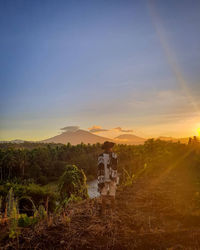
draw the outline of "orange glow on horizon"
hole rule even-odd
[[[200,127],[198,128],[197,129],[198,136],[200,136]]]

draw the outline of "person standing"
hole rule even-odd
[[[114,210],[115,206],[115,198],[117,182],[117,165],[118,163],[117,154],[113,152],[113,148],[115,144],[115,143],[107,141],[102,145],[102,150],[103,148],[104,152],[98,156],[98,190],[101,196],[101,213],[104,214],[105,212],[106,205],[108,202],[111,203],[111,209]]]

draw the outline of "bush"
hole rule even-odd
[[[28,214],[20,214],[18,221],[18,226],[21,227],[27,227],[35,225],[38,221],[38,218],[32,216],[30,217],[26,215]]]
[[[77,197],[86,198],[88,197],[86,181],[86,177],[83,171],[74,165],[68,165],[63,175],[60,177],[59,182],[59,190],[61,198],[61,200],[68,199],[73,195]]]
[[[23,197],[29,197],[37,207],[41,204],[46,204],[46,203],[48,199],[49,206],[49,210],[52,211],[53,211],[56,206],[56,200],[58,199],[58,195],[57,193],[52,191],[45,187],[40,186],[36,184],[32,183],[28,185],[25,185],[7,182],[6,184],[2,185],[0,185],[0,196],[4,197],[4,201],[2,205],[5,209],[5,202],[6,202],[5,198],[6,198],[8,194],[10,189],[12,188],[15,196],[16,197],[19,199]]]

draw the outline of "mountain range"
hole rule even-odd
[[[102,143],[106,141],[110,141],[114,142],[118,144],[122,144],[135,145],[144,144],[144,142],[148,139],[131,134],[123,134],[118,136],[113,139],[108,138],[100,136],[97,135],[85,130],[79,129],[71,131],[66,131],[58,135],[42,141],[44,143],[58,143],[67,144],[68,142],[73,145],[80,144],[80,143],[89,144],[87,143],[93,144],[98,143],[96,142]],[[186,143],[188,142],[188,138],[180,138],[166,137],[162,136],[155,139],[160,139],[160,140],[176,142],[180,141],[182,143]]]
[[[87,144],[89,143],[92,144],[98,143],[96,142],[102,143],[106,141],[110,141],[114,142],[118,144],[122,144],[135,145],[144,144],[144,142],[148,139],[131,134],[123,134],[118,136],[113,139],[108,138],[100,136],[97,135],[85,130],[80,129],[76,129],[78,130],[64,132],[59,135],[50,138],[42,141],[42,142],[47,143],[58,143],[67,144],[68,142],[74,145],[82,143]],[[187,143],[189,138],[180,138],[166,137],[162,136],[154,139],[160,139],[160,140],[176,142]]]
[[[102,143],[106,141],[110,141],[114,142],[118,144],[122,144],[135,145],[144,144],[144,143],[147,139],[131,134],[123,134],[118,136],[113,139],[108,138],[97,135],[85,130],[79,129],[72,131],[67,131],[63,132],[60,134],[44,140],[43,140],[39,142],[46,143],[58,143],[65,144],[69,143],[73,145],[76,145],[81,143],[88,144],[88,143],[93,144],[98,143]],[[162,136],[162,137],[155,138],[160,140],[176,142],[180,141],[182,143],[187,143],[189,138],[180,138],[166,137]],[[0,143],[22,143],[26,141],[22,140],[16,139],[18,140],[6,141],[0,141]]]

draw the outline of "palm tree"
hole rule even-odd
[[[27,164],[27,150],[23,149],[21,150],[19,150],[19,159],[18,159],[19,161],[19,165],[20,171],[23,177],[24,177],[25,173],[25,168]]]
[[[5,155],[2,160],[3,162],[4,169],[5,171],[5,175],[6,175],[6,170],[8,170],[7,177],[9,179],[13,178],[12,177],[12,171],[13,169],[16,165],[16,159],[14,153],[15,152],[11,149],[12,150],[7,150],[6,154]],[[3,176],[5,177],[7,176],[5,176]]]

